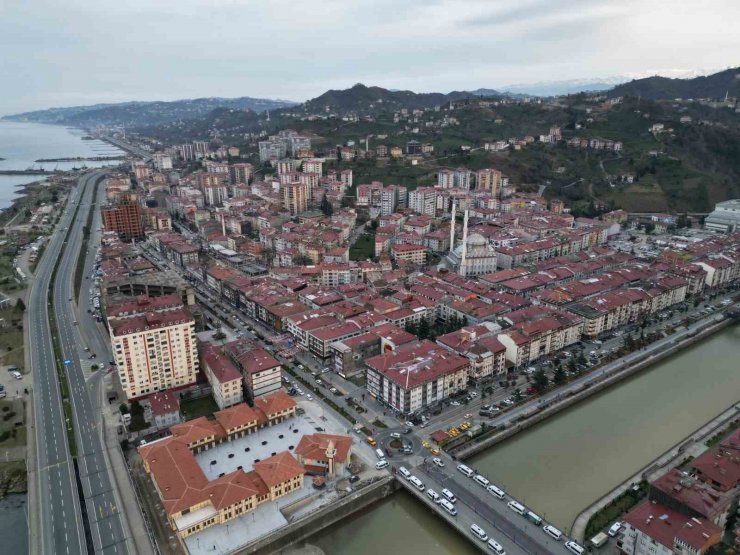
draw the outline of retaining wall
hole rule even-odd
[[[367,507],[389,496],[399,487],[394,477],[389,475],[359,490],[315,513],[262,538],[253,544],[233,553],[237,553],[266,555],[289,546],[306,538],[362,509]]]
[[[590,385],[574,394],[538,412],[532,416],[482,440],[464,445],[452,453],[457,459],[463,460],[489,448],[535,425],[560,412],[575,405],[637,373],[650,367],[656,363],[713,334],[733,323],[732,319],[726,319],[720,322],[712,324],[690,337],[686,337],[668,348],[626,368],[610,375],[600,382]]]

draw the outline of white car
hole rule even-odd
[[[20,380],[22,379],[22,375],[21,373],[17,371],[14,371],[10,373],[15,379]]]
[[[454,400],[450,402],[450,405],[456,407],[460,406],[460,403],[458,401],[454,401]]]
[[[509,398],[504,399],[503,403],[507,405],[508,406],[514,405],[515,403],[513,399],[509,397]]]
[[[390,437],[396,439],[400,439],[401,436],[400,433],[396,432],[394,432],[390,434]]]
[[[473,391],[469,393],[469,396],[472,398],[476,398],[478,396],[477,392]]]
[[[413,428],[414,424],[409,421],[406,421],[405,424],[407,427],[412,428]]]
[[[432,461],[436,466],[440,467],[444,467],[445,465],[444,461],[437,457],[436,457],[432,459]]]
[[[611,537],[615,537],[621,529],[622,527],[622,523],[620,522],[615,522],[610,528],[608,531],[608,535]]]
[[[307,400],[312,401],[313,399],[312,395],[308,394],[306,397]]]

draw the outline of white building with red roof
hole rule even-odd
[[[447,398],[462,390],[467,386],[469,367],[468,359],[428,340],[424,340],[404,345],[392,352],[367,359],[367,389],[371,395],[403,413],[411,413]]]
[[[195,333],[195,323],[192,316],[181,303],[176,304],[173,295],[154,299],[139,298],[131,302],[114,306],[108,320],[108,324],[112,347],[121,386],[128,399],[132,399],[173,388],[185,387],[195,382],[199,366]]]
[[[283,451],[253,463],[251,470],[239,466],[236,470],[222,473],[212,479],[208,478],[196,455],[222,444],[255,432],[260,428],[277,423],[295,414],[295,402],[282,391],[261,399],[259,406],[252,408],[244,403],[216,413],[214,422],[203,417],[170,427],[171,435],[139,447],[145,470],[150,474],[172,529],[183,538],[214,525],[225,523],[254,509],[261,504],[278,498],[300,489],[303,485],[304,468],[289,452]]]
[[[233,405],[240,403],[244,400],[243,394],[242,375],[230,359],[217,347],[213,345],[206,345],[201,348],[201,368],[212,388],[213,397],[220,409],[224,409]]]
[[[153,394],[146,398],[150,408],[150,421],[156,428],[164,428],[172,426],[181,422],[182,418],[180,411],[179,395],[171,391],[166,391]]]
[[[296,447],[294,452],[298,460],[305,467],[306,473],[336,475],[341,468],[346,467],[350,462],[352,438],[347,436],[321,433],[317,433],[303,436]]]
[[[689,516],[650,500],[645,500],[630,511],[625,517],[621,543],[621,552],[632,555],[702,555],[721,540],[722,530],[710,521]]]

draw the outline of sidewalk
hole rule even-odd
[[[121,511],[128,522],[128,527],[131,532],[135,554],[155,554],[148,529],[145,523],[129,472],[118,440],[117,425],[111,403],[102,402],[102,436],[105,443],[108,466],[112,470],[113,478],[117,486],[118,493],[123,506]],[[101,396],[105,390],[105,381],[111,377],[106,375],[101,382]]]
[[[583,542],[586,527],[591,517],[635,484],[643,480],[653,481],[681,463],[688,456],[695,458],[709,449],[704,442],[727,424],[731,420],[737,417],[740,412],[740,405],[735,404],[678,443],[659,457],[630,477],[579,514],[572,527],[571,534],[576,541]]]

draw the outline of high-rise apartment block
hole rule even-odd
[[[496,197],[500,196],[502,184],[502,173],[498,170],[491,168],[483,169],[476,172],[476,189],[480,191],[487,191]]]
[[[106,230],[116,232],[121,240],[126,241],[138,240],[144,238],[144,230],[142,212],[141,206],[134,200],[127,200],[114,204],[104,206],[101,210],[103,225]]]
[[[181,387],[194,383],[199,368],[194,319],[183,305],[179,295],[174,294],[157,297],[140,297],[109,305],[107,309],[108,322],[113,354],[122,388],[129,400],[169,389]]]
[[[305,182],[295,182],[290,184],[281,185],[283,208],[292,215],[296,215],[307,210],[311,192],[310,185]]]
[[[246,163],[238,163],[230,165],[230,171],[231,183],[234,184],[242,183],[247,184],[249,183],[254,174],[254,168],[252,164]]]

